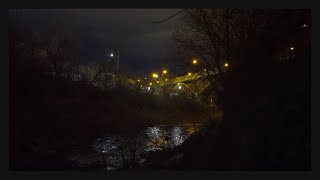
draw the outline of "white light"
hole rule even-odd
[[[183,87],[179,86],[177,87],[180,89]]]
[[[115,54],[111,53],[110,56],[113,57],[114,55]]]
[[[150,87],[147,87],[147,90],[150,91]]]

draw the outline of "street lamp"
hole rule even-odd
[[[110,55],[111,58],[114,58],[116,55],[116,74],[118,72],[119,66],[119,51],[115,50],[106,49],[108,50],[105,51],[107,51],[106,55],[108,59]]]
[[[154,73],[152,75],[153,78],[158,78],[158,74]]]
[[[191,76],[192,74],[193,73],[189,72],[188,75]]]
[[[197,59],[195,59],[192,61],[192,65],[193,63],[194,65],[198,63]]]
[[[230,66],[229,65],[227,62],[223,65],[226,67]]]
[[[294,47],[292,45],[290,48],[291,53],[290,51],[289,56],[290,60],[292,60],[294,56]]]
[[[167,70],[163,70],[163,74],[167,74]]]

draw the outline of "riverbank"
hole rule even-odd
[[[86,149],[92,142],[96,138],[110,134],[116,134],[130,136],[137,134],[146,127],[161,124],[175,124],[200,122],[210,116],[210,112],[206,112],[195,106],[197,104],[176,98],[154,96],[145,94],[133,93],[128,90],[122,89],[115,89],[107,91],[103,91],[93,86],[86,86],[77,84],[71,81],[43,76],[38,74],[25,76],[21,74],[12,75],[10,99],[10,168],[15,170],[34,169],[66,169],[69,165],[67,159],[75,144],[80,144],[82,148]]]

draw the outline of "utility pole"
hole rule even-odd
[[[119,52],[118,50],[114,50],[106,49],[106,53],[107,61],[114,61],[112,62],[116,61],[116,66],[115,73],[118,73],[119,65],[120,57]]]
[[[119,51],[116,52],[117,56],[117,62],[116,69],[116,73],[118,73],[119,63],[120,58],[119,55]]]

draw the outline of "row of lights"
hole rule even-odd
[[[155,73],[152,74],[152,75],[154,78],[158,78],[158,75]],[[197,60],[195,58],[192,62],[193,64],[197,64]],[[178,83],[179,87],[178,85],[178,89],[182,89],[182,85],[181,87],[180,83]],[[223,65],[226,67],[230,66],[229,65],[227,62]],[[167,70],[163,70],[163,74],[167,74]],[[290,47],[290,50],[293,51],[294,49],[294,47]],[[190,72],[187,74],[190,76],[193,74]],[[151,82],[148,84],[151,86],[154,84]],[[168,79],[165,79],[165,81],[168,81]],[[148,90],[150,90],[150,87],[148,87]],[[206,69],[203,70],[206,71]],[[137,81],[140,82],[140,80]],[[156,82],[159,83],[159,81]],[[145,79],[147,79],[146,77]],[[142,88],[142,85],[141,86]]]
[[[192,62],[192,64],[196,65],[198,62],[195,58]],[[229,67],[229,66],[228,62],[225,62],[224,67]],[[292,47],[291,45],[290,50],[293,51],[294,49],[293,45]],[[204,71],[206,71],[205,68]],[[190,73],[189,72],[189,74],[190,74]]]
[[[198,60],[197,59],[193,59],[192,61],[192,65],[193,63],[194,65],[198,64]],[[156,73],[153,73],[152,76],[153,78],[157,78],[160,76]],[[167,74],[168,72],[165,68],[162,72],[162,76]],[[226,67],[230,66],[229,65],[227,62],[223,65]],[[190,72],[189,71],[188,76],[190,76],[193,74]],[[168,79],[165,79],[165,81],[168,81]],[[152,85],[151,81],[149,84]],[[206,71],[205,68],[204,71]],[[147,78],[144,79],[147,80]],[[140,80],[137,81],[140,82]],[[159,81],[156,82],[159,83]],[[112,55],[113,57],[113,54]]]
[[[197,58],[196,60],[195,58],[192,62],[192,64],[196,65],[197,64],[198,64]],[[223,65],[226,67],[230,66],[229,65],[227,62]],[[204,71],[206,71],[205,68]]]
[[[198,65],[198,61],[197,59],[193,59],[192,62],[192,64],[196,65],[197,63]],[[152,76],[153,78],[157,78],[160,76],[156,73],[153,73]],[[165,68],[162,73],[162,75],[164,75],[168,73],[168,72]],[[224,65],[224,67],[228,68],[229,66],[228,62],[225,62]],[[293,52],[294,48],[292,45],[290,48],[291,52],[292,50]],[[190,72],[189,71],[188,76],[190,76],[193,74]],[[152,86],[152,82],[150,82],[149,85]],[[165,81],[168,81],[168,79],[165,79]],[[179,86],[179,89],[181,89],[181,86]],[[137,81],[140,82],[140,79]],[[113,56],[113,54],[110,55]],[[206,71],[206,69],[203,70]],[[147,78],[144,79],[147,80]],[[159,83],[159,81],[156,82]]]

